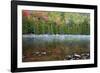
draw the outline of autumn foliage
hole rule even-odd
[[[64,12],[54,12],[40,11],[24,10],[22,12],[23,17],[22,15],[22,19],[23,33],[24,34],[31,34],[29,33],[38,34],[90,34],[90,15],[87,13],[80,13]]]

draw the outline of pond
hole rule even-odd
[[[90,57],[90,36],[88,35],[63,35],[55,34],[57,35],[48,35],[46,34],[42,35],[26,34],[22,36],[22,45],[23,49],[21,50],[23,50],[22,57],[23,55],[22,61],[25,62],[43,61],[51,61],[66,60],[78,60],[89,59]]]

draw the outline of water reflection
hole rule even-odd
[[[69,60],[84,59],[89,59],[90,57],[89,52],[90,54],[90,36],[88,35],[57,35],[59,34],[55,35],[36,35],[30,34],[32,35],[24,35],[22,36],[23,40],[23,62],[43,61],[47,61],[62,60]]]

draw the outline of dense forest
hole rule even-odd
[[[29,33],[34,34],[82,34],[89,35],[90,33],[90,15],[87,13],[83,13],[67,12],[52,12],[48,11],[50,12],[44,11],[37,11],[27,10],[23,10],[22,13],[22,30],[23,34],[31,34]]]

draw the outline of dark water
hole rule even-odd
[[[31,35],[24,35],[22,36],[23,42],[22,40],[23,48],[23,62],[40,61],[45,61],[60,60],[65,60],[66,58],[66,56],[73,56],[74,54],[76,55],[80,55],[80,57],[83,53],[83,55],[85,54],[89,54],[90,52],[90,36],[88,35],[35,35],[29,34]],[[83,59],[83,58],[79,58],[79,59]],[[88,59],[86,58],[84,58],[84,59]]]

